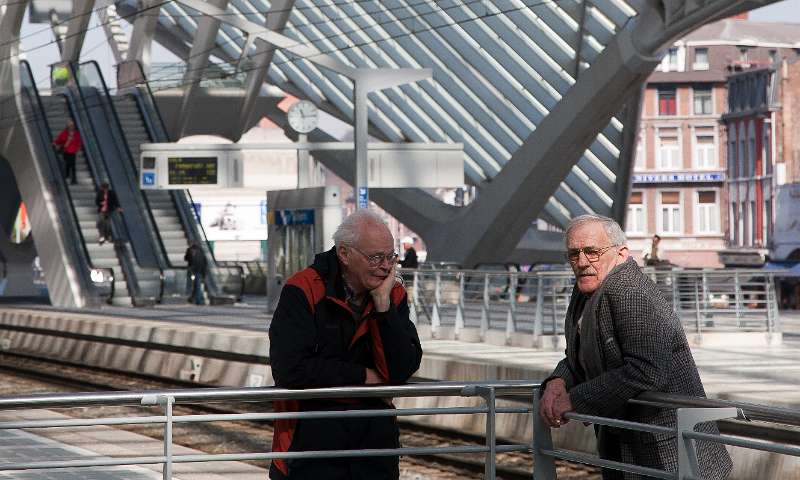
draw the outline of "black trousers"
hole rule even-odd
[[[100,213],[96,224],[100,237],[106,239],[110,241],[112,238],[112,234],[111,219],[109,214]]]
[[[387,417],[369,418],[299,420],[295,432],[290,451],[373,449],[399,448],[399,432],[395,418]],[[275,480],[397,480],[399,476],[399,457],[377,457],[312,459],[295,459],[287,461],[290,475],[286,476],[273,465],[270,469],[270,479]]]
[[[76,154],[72,153],[62,152],[62,156],[64,163],[64,178],[68,180],[71,176],[71,181],[74,185],[77,183],[76,174]]]

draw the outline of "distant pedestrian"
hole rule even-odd
[[[401,244],[404,250],[404,258],[400,262],[400,266],[403,268],[418,268],[418,259],[416,251],[413,246],[414,242],[411,236],[406,236],[401,240]]]
[[[64,172],[64,178],[67,179],[71,177],[71,182],[73,185],[77,184],[76,171],[76,156],[78,152],[82,147],[82,142],[80,134],[77,130],[73,120],[68,120],[66,127],[59,134],[53,142],[55,149],[61,154],[64,164],[63,168]]]
[[[589,415],[620,418],[624,420],[666,427],[673,433],[644,432],[605,426],[595,426],[600,458],[674,472],[678,466],[675,410],[671,409],[629,404],[629,400],[647,391],[705,398],[705,392],[680,320],[657,287],[629,255],[625,235],[615,220],[597,215],[584,215],[571,220],[566,233],[567,257],[577,278],[566,316],[566,355],[542,386],[540,416],[551,427],[557,428],[570,421],[563,415],[572,412]],[[699,441],[696,448],[702,479],[719,480],[727,478],[732,466],[729,455],[722,444]],[[635,480],[652,477],[603,469],[603,479]],[[716,425],[711,422],[698,425],[698,430],[704,433],[718,433]]]
[[[207,266],[207,260],[205,254],[196,241],[192,241],[185,253],[184,259],[187,263],[189,272],[192,276],[192,289],[190,301],[198,305],[204,305],[203,287]]]
[[[110,189],[108,182],[103,182],[100,189],[97,193],[95,199],[98,214],[97,227],[99,234],[99,242],[101,246],[107,241],[112,241],[111,215],[115,212],[122,212],[118,199],[114,191]]]

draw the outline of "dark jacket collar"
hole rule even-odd
[[[341,266],[336,251],[335,246],[328,251],[316,254],[312,267],[319,274],[326,286],[326,296],[342,300],[346,299],[344,284],[341,272]]]

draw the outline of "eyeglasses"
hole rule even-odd
[[[368,255],[353,245],[348,247],[355,250],[364,256],[370,266],[375,267],[383,264],[384,261],[387,261],[391,265],[396,262],[399,257],[399,254],[395,252],[388,254],[381,253],[372,255]]]
[[[611,245],[609,246],[600,248],[596,247],[588,247],[568,249],[566,253],[566,256],[569,261],[574,263],[578,262],[581,252],[583,252],[589,262],[596,262],[605,252],[614,247],[619,245]]]

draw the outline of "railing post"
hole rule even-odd
[[[734,294],[735,300],[735,313],[737,321],[737,326],[741,327],[741,282],[739,272],[736,270],[734,270],[734,276],[735,290]]]
[[[168,395],[158,397],[158,403],[164,408],[166,420],[164,427],[164,434],[163,445],[165,461],[163,467],[162,474],[163,480],[172,480],[172,464],[173,422],[173,411],[174,397]]]
[[[435,289],[434,294],[435,304],[437,307],[441,307],[441,273],[436,271],[435,276]]]
[[[410,306],[410,317],[412,322],[416,325],[418,321],[417,313],[419,304],[419,273],[416,269],[413,273],[412,286],[412,300]]]
[[[539,393],[538,389],[534,389],[533,394],[533,403],[532,420],[533,424],[532,433],[532,450],[534,470],[533,477],[536,480],[556,480],[557,476],[554,458],[548,455],[543,454],[541,450],[553,450],[553,445],[550,427],[545,424],[539,414]]]
[[[778,298],[777,289],[775,283],[775,279],[774,275],[769,275],[767,279],[768,285],[768,289],[771,293],[772,300],[769,307],[773,311],[772,320],[772,327],[774,331],[781,332],[781,325],[780,310],[778,302]]]
[[[677,479],[681,480],[687,477],[692,478],[701,478],[701,474],[697,457],[694,440],[689,438],[685,438],[684,434],[688,432],[693,432],[696,425],[700,423],[713,421],[737,417],[737,408],[678,408],[676,410],[677,426],[676,424],[677,432],[676,439],[677,443],[678,465]]]
[[[708,283],[707,274],[704,270],[702,273],[702,293],[703,295],[701,304],[703,309],[703,316],[705,317],[708,312],[708,300],[709,302]]]
[[[494,387],[479,387],[476,388],[476,393],[486,401],[487,408],[486,427],[486,445],[488,450],[486,454],[484,479],[489,480],[496,480],[496,393]]]
[[[512,273],[513,274],[509,274],[509,279],[508,283],[509,287],[509,307],[507,315],[506,328],[506,343],[511,345],[511,339],[516,330],[516,291],[517,279],[516,275]]]
[[[489,291],[489,275],[484,273],[483,300],[481,316],[481,330],[480,335],[482,340],[485,340],[487,331],[489,330],[490,326],[489,320],[490,316]]]
[[[542,335],[543,323],[543,293],[544,295],[543,279],[541,273],[537,273],[536,307],[535,311],[533,335],[536,340]]]
[[[556,292],[555,283],[553,283],[550,290],[551,296],[551,304],[552,306],[551,311],[552,333],[554,342],[556,341],[555,339],[558,334],[557,327],[557,311],[556,313],[557,305],[557,299]]]
[[[464,272],[460,272],[456,275],[459,275],[459,295],[456,307],[455,325],[454,330],[455,338],[458,339],[460,333],[464,328],[464,318],[463,314],[464,302]]]
[[[696,334],[700,334],[701,332],[700,297],[699,299],[700,293],[696,277],[693,282],[694,288],[695,306]]]
[[[672,290],[673,305],[673,309],[680,320],[680,299],[677,279],[677,275],[672,270],[668,273],[671,280]]]

